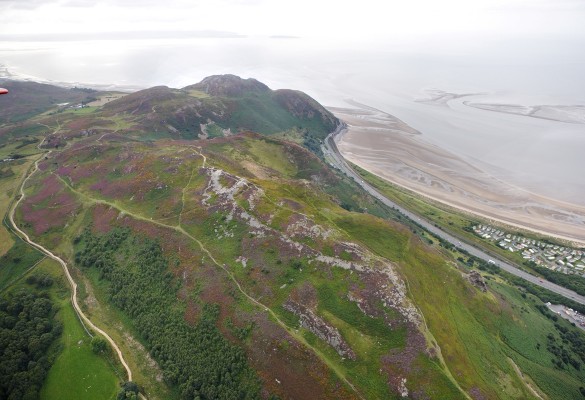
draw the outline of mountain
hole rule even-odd
[[[10,95],[0,96],[0,124],[21,121],[46,111],[61,103],[78,103],[91,101],[96,91],[91,89],[76,88],[70,89],[60,87],[47,84],[0,79],[0,86],[5,87],[9,90]]]
[[[253,78],[243,79],[237,76],[229,74],[217,75],[206,77],[199,83],[183,88],[186,90],[196,90],[201,91],[211,96],[218,97],[240,97],[254,93],[259,94],[269,93],[270,91],[269,87]]]
[[[3,224],[1,228],[0,309],[8,315],[0,323],[3,341],[16,348],[39,349],[33,358],[52,364],[46,375],[34,374],[44,398],[75,399],[80,394],[97,398],[132,397],[139,391],[151,399],[529,399],[533,398],[574,399],[585,393],[585,334],[549,310],[538,297],[517,287],[514,282],[441,243],[422,228],[368,195],[352,181],[330,167],[299,137],[308,132],[321,137],[338,122],[309,96],[292,90],[271,90],[256,80],[219,75],[179,90],[161,86],[126,95],[99,106],[38,115],[19,124],[6,124],[0,134],[9,136],[0,149],[1,160],[18,151],[22,157],[0,164],[0,185],[0,205],[6,213],[14,203],[16,225],[34,241],[65,261],[77,285],[81,312],[113,338],[132,372],[131,383],[116,351],[94,330],[94,340],[86,334],[71,305],[68,278],[59,264],[28,246]],[[20,289],[44,299],[23,320],[38,313],[62,329],[28,323],[30,345],[14,334],[17,311],[37,298],[21,301]],[[45,129],[24,139],[13,130],[41,124]],[[214,125],[231,132],[202,139]],[[1,363],[14,376],[22,372],[24,365]],[[207,128],[186,133],[197,120]],[[51,330],[42,347],[37,344],[44,330]],[[276,129],[252,132],[251,125]]]
[[[295,130],[302,141],[308,142],[321,140],[338,125],[339,121],[330,112],[309,96],[301,92],[289,90],[271,90],[265,85],[254,79],[245,79],[232,75],[218,75],[206,78],[199,83],[179,89],[173,89],[161,86],[140,91],[111,102],[104,107],[103,114],[107,116],[119,115],[130,119],[135,124],[135,131],[155,131],[159,137],[183,138],[214,137],[229,135],[244,131],[252,131],[264,134],[275,134]],[[318,145],[313,144],[314,149],[318,149]]]

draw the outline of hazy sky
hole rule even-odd
[[[65,33],[87,33],[142,31],[195,31],[208,30],[237,33],[243,35],[289,35],[294,36],[368,39],[384,39],[416,34],[483,34],[487,32],[504,36],[515,34],[527,35],[538,34],[585,35],[585,0],[361,0],[357,1],[337,0],[96,0],[0,0],[0,33],[5,39],[13,35],[47,35]]]

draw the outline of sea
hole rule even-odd
[[[529,191],[571,203],[585,205],[585,59],[585,40],[570,37],[522,36],[511,38],[494,36],[464,38],[441,35],[434,37],[375,38],[370,41],[280,37],[260,37],[105,40],[78,41],[73,37],[64,41],[0,41],[0,76],[103,89],[135,90],[160,85],[179,88],[199,81],[209,75],[229,73],[258,79],[274,89],[287,88],[302,90],[326,106],[352,107],[348,100],[366,105],[394,115],[421,132],[423,140],[450,151],[504,181]],[[470,107],[469,103],[523,106],[561,106],[573,113],[572,123]],[[438,93],[445,93],[448,101],[427,101]]]

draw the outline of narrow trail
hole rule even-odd
[[[24,188],[27,182],[34,174],[38,169],[38,165],[42,158],[47,156],[52,152],[42,154],[34,163],[34,167],[28,175],[23,181],[20,187],[19,194],[19,198],[12,206],[9,212],[9,220],[15,231],[29,244],[50,258],[56,261],[62,266],[72,290],[71,299],[72,304],[77,315],[84,327],[88,326],[94,331],[105,337],[117,355],[126,372],[129,381],[132,381],[132,372],[125,360],[120,349],[114,341],[106,332],[99,328],[84,314],[79,305],[77,299],[77,285],[70,273],[66,262],[62,259],[43,246],[31,240],[27,233],[20,229],[14,220],[15,211],[20,203],[25,197]]]
[[[183,186],[182,193],[182,202],[181,211],[180,211],[178,220],[179,225],[183,224],[182,223],[182,217],[185,207],[186,200],[185,199],[187,190],[192,181],[193,176],[195,172],[196,167],[193,167],[188,181],[184,188]],[[205,162],[202,164],[205,165]]]
[[[72,192],[85,199],[91,204],[96,204],[105,205],[116,209],[123,214],[128,215],[138,220],[144,221],[162,227],[173,230],[185,236],[197,244],[203,253],[204,252],[215,265],[223,270],[229,278],[236,286],[239,292],[249,301],[269,314],[279,326],[280,326],[297,341],[309,349],[321,360],[345,383],[350,387],[359,398],[364,399],[364,397],[358,390],[346,377],[340,369],[329,361],[322,352],[310,344],[292,328],[282,321],[273,310],[250,295],[244,290],[239,282],[228,268],[223,264],[217,261],[203,243],[184,229],[181,225],[169,225],[164,223],[159,220],[154,220],[129,211],[114,203],[100,199],[94,198],[87,194],[77,190],[71,186],[68,182],[58,175],[56,175],[60,181],[64,183]],[[205,156],[201,154],[204,159],[204,166],[206,162]]]

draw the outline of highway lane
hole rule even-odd
[[[516,267],[507,261],[503,260],[467,243],[437,227],[433,223],[410,211],[400,206],[387,198],[371,185],[362,179],[360,175],[353,170],[345,160],[338,150],[335,140],[337,136],[343,132],[347,128],[345,124],[341,124],[335,131],[328,135],[324,142],[323,151],[332,165],[350,177],[359,185],[370,194],[387,206],[395,209],[402,214],[415,222],[436,236],[466,251],[470,254],[491,263],[512,274],[581,304],[585,305],[585,297],[578,294],[573,291],[548,281],[532,275]]]

